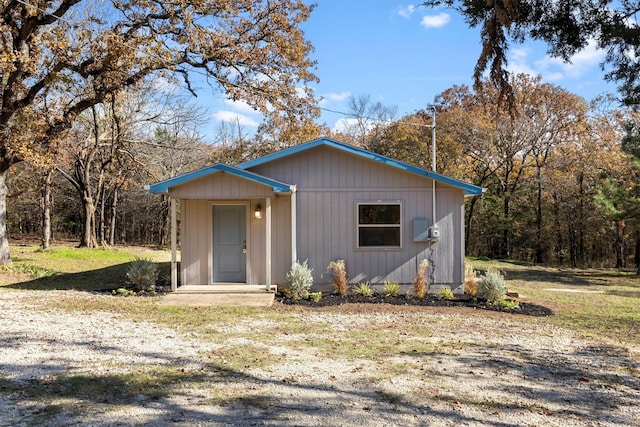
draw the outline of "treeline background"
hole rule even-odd
[[[519,75],[513,78],[514,97],[507,101],[488,81],[475,88],[457,85],[436,96],[433,104],[404,117],[396,117],[395,107],[373,103],[367,95],[350,98],[347,125],[335,132],[321,126],[309,130],[309,139],[323,135],[430,169],[434,111],[436,120],[437,172],[487,188],[485,195],[466,199],[466,250],[468,255],[577,267],[636,267],[640,250],[638,132],[640,118],[633,108],[624,108],[610,95],[588,102],[574,94],[529,76]],[[10,239],[64,239],[77,241],[79,246],[134,244],[167,246],[169,233],[168,199],[147,193],[145,185],[217,162],[235,164],[289,146],[258,136],[251,137],[239,124],[222,124],[213,137],[198,134],[208,114],[183,100],[163,101],[144,93],[129,90],[86,112],[49,158],[13,166],[7,181],[9,188],[7,220]]]

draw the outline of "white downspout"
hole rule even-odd
[[[297,188],[295,184],[290,186],[291,196],[291,253],[292,260],[291,265],[293,266],[297,261],[297,211],[297,206],[296,199],[297,201],[296,192]]]
[[[177,292],[177,280],[178,276],[177,269],[177,222],[176,205],[176,201],[172,196],[170,199],[171,241],[171,292]]]
[[[271,287],[272,247],[272,225],[271,202],[271,198],[267,197],[265,201],[265,218],[266,224],[265,247],[265,262],[266,260],[265,271],[266,277],[265,282],[267,291],[271,291]]]
[[[432,166],[431,168],[433,172],[436,172],[436,110],[435,106],[431,106],[432,112]],[[435,179],[432,179],[432,225],[436,227],[436,186]]]

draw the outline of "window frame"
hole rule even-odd
[[[378,200],[374,201],[357,201],[355,211],[355,230],[356,250],[368,250],[372,251],[379,250],[399,250],[403,249],[403,234],[404,230],[403,221],[403,203],[399,200]],[[360,206],[364,205],[367,206],[373,205],[384,206],[399,206],[399,224],[360,224]],[[360,244],[360,230],[363,228],[397,228],[399,231],[399,245],[371,246],[364,246]]]

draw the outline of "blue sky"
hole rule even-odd
[[[399,117],[424,108],[433,101],[435,96],[454,85],[471,84],[474,67],[481,49],[478,29],[470,29],[454,10],[413,7],[414,3],[390,0],[317,0],[317,6],[303,27],[306,37],[315,47],[312,57],[318,62],[315,72],[321,81],[313,87],[324,109],[347,112],[348,96],[370,95],[371,101],[397,107]],[[605,82],[599,65],[605,54],[591,46],[572,58],[571,65],[546,56],[546,46],[541,43],[527,42],[521,45],[512,45],[508,55],[510,71],[542,76],[543,81],[557,85],[588,100],[606,92],[615,92],[615,85]],[[252,134],[262,118],[242,103],[200,96],[200,102],[206,102],[212,122],[203,131],[207,135],[215,129],[220,121],[239,121],[247,134]],[[333,129],[345,116],[324,110],[320,121]]]

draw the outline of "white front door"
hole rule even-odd
[[[213,205],[213,282],[237,282],[246,283],[246,206],[242,205]]]

